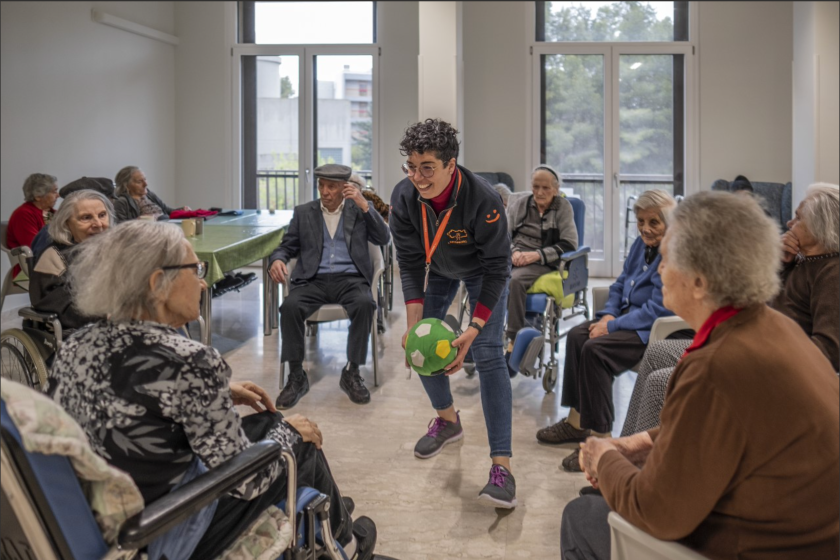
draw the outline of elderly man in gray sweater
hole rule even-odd
[[[507,208],[508,226],[511,238],[512,265],[506,334],[509,341],[506,356],[511,352],[517,332],[524,326],[526,292],[540,276],[558,269],[560,265],[560,257],[564,252],[577,250],[578,238],[571,205],[559,192],[560,178],[558,173],[547,164],[535,167],[531,177],[532,187],[531,192],[514,193],[510,196]]]

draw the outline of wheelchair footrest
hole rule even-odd
[[[519,330],[516,337],[509,361],[509,367],[515,371],[520,371],[522,364],[527,364],[527,362],[523,362],[524,357],[529,346],[536,337],[541,341],[543,340],[541,331],[531,327],[526,327]]]
[[[520,363],[520,370],[523,375],[530,377],[537,378],[540,371],[546,340],[540,336],[532,338],[526,349]]]

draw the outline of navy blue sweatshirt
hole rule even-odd
[[[451,207],[452,212],[439,245],[432,258],[431,270],[434,274],[451,279],[461,279],[482,275],[482,285],[478,303],[492,311],[500,298],[510,275],[511,265],[510,242],[505,211],[501,198],[486,181],[458,165],[462,180],[460,192],[457,188],[457,176],[449,204],[437,215],[428,200],[422,199],[408,177],[396,185],[391,196],[391,216],[389,223],[399,264],[404,297],[406,302],[424,298],[425,256],[421,205],[425,205],[429,231],[429,245],[433,244],[439,221]]]

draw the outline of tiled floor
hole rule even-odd
[[[290,413],[301,413],[317,421],[325,437],[324,449],[342,491],[356,501],[356,515],[367,515],[375,519],[379,534],[378,552],[405,560],[452,558],[556,558],[559,554],[559,529],[562,509],[586,483],[583,475],[564,472],[558,465],[573,446],[559,448],[538,444],[534,436],[536,430],[565,416],[568,410],[560,407],[558,393],[545,393],[541,381],[519,376],[513,379],[513,471],[516,478],[519,506],[513,511],[497,510],[481,505],[475,498],[487,479],[490,464],[477,378],[458,373],[451,378],[452,388],[466,434],[463,441],[448,447],[439,456],[424,461],[414,458],[413,447],[434,414],[416,374],[408,380],[399,343],[405,320],[402,296],[397,286],[386,333],[379,339],[379,387],[374,388],[370,357],[363,373],[373,397],[367,406],[354,405],[338,387],[339,373],[345,362],[347,321],[321,325],[316,337],[306,339],[306,368],[310,376],[311,390]],[[262,385],[275,396],[279,391],[279,335],[263,337],[261,321],[261,285],[256,281],[239,293],[234,292],[214,300],[213,324],[214,344],[222,350],[237,379],[249,379]],[[615,428],[620,431],[636,374],[620,375],[615,385],[617,421]],[[18,322],[13,311],[2,314],[3,330]],[[609,280],[591,280],[590,285],[609,285]],[[563,363],[564,349],[562,342],[558,358]]]

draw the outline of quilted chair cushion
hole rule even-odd
[[[761,201],[768,214],[779,223],[782,231],[787,231],[787,222],[792,218],[792,183],[752,182],[755,194]],[[731,182],[720,179],[713,182],[712,186],[712,190],[730,190]]]
[[[509,174],[502,172],[476,172],[475,174],[485,179],[492,185],[499,183],[503,183],[509,187],[511,191],[514,191],[514,182],[512,178]]]

